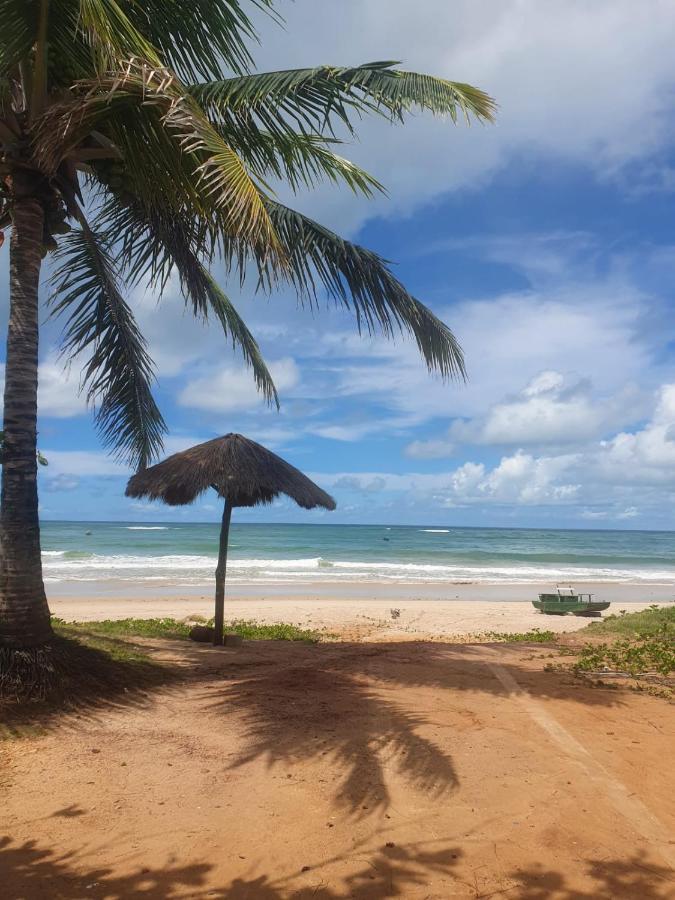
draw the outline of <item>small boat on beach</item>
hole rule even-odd
[[[564,588],[557,587],[556,593],[541,593],[538,600],[532,601],[533,606],[543,614],[552,615],[564,615],[571,613],[576,616],[597,617],[610,606],[610,602],[593,601],[593,595],[589,593],[585,594],[576,592],[572,587]]]

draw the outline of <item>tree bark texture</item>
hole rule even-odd
[[[52,635],[50,616],[42,576],[37,483],[37,411],[39,304],[38,298],[42,251],[44,213],[34,185],[18,176],[14,180],[13,222],[10,245],[10,302],[4,392],[4,444],[0,506],[0,646],[23,648],[36,647],[48,641]]]

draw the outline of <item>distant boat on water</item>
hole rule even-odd
[[[609,608],[610,602],[593,601],[593,595],[589,593],[578,593],[572,587],[564,588],[557,587],[556,593],[541,593],[538,600],[532,601],[533,606],[543,614],[552,615],[564,615],[571,613],[576,616],[595,617],[600,616],[601,612]]]

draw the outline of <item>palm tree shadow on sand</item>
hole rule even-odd
[[[16,702],[9,691],[5,692],[0,704],[0,737],[18,737],[59,727],[75,727],[82,718],[92,719],[107,711],[150,707],[156,692],[181,684],[186,674],[181,666],[157,665],[147,654],[147,647],[125,640],[95,635],[97,645],[93,646],[85,641],[56,637],[55,646],[53,680],[55,686],[48,698]]]
[[[33,898],[48,896],[60,900],[83,896],[116,900],[139,897],[155,900],[188,897],[197,900],[208,897],[221,900],[346,900],[353,898],[405,897],[434,881],[449,888],[454,886],[472,887],[457,870],[462,860],[462,850],[456,847],[437,848],[431,845],[385,848],[377,851],[352,874],[334,877],[329,885],[326,867],[349,861],[344,857],[335,857],[286,878],[275,878],[265,875],[237,877],[219,886],[211,863],[202,862],[189,865],[143,866],[121,876],[106,866],[91,867],[75,852],[57,854],[34,841],[17,844],[6,838],[0,838],[0,870],[3,874],[3,896]],[[509,895],[525,900],[595,900],[599,897],[611,897],[617,900],[666,900],[672,896],[672,871],[637,853],[631,858],[584,862],[585,875],[593,883],[590,888],[578,889],[564,873],[538,865],[512,872],[499,879]]]
[[[423,715],[406,711],[397,702],[378,695],[365,681],[347,672],[310,665],[289,667],[282,672],[275,669],[256,673],[223,687],[216,698],[209,694],[211,711],[242,714],[248,742],[230,767],[236,769],[260,758],[265,760],[269,768],[280,763],[289,765],[323,757],[330,770],[343,776],[335,798],[338,806],[361,817],[388,807],[391,801],[385,770],[394,770],[418,790],[439,797],[459,784],[453,761],[431,741],[421,737],[417,730],[426,723]]]
[[[258,660],[232,657],[232,664],[223,666],[198,700],[213,721],[226,721],[233,713],[242,723],[245,736],[243,748],[230,766],[235,769],[262,758],[269,768],[325,758],[332,779],[337,772],[342,777],[336,792],[336,806],[361,817],[387,809],[391,801],[387,780],[394,773],[418,791],[438,798],[458,787],[460,780],[450,755],[421,733],[433,720],[428,694],[421,709],[411,710],[409,694],[406,707],[397,699],[397,690],[405,688],[434,689],[433,703],[456,703],[458,693],[490,693],[504,698],[506,690],[486,664],[486,657],[472,647],[418,642],[384,644],[334,644],[278,647],[273,661],[266,660],[261,647],[256,654]],[[535,696],[558,696],[562,689],[557,676],[542,672],[521,670],[514,656],[499,661]],[[574,697],[583,703],[607,705],[621,703],[615,692],[575,689]],[[461,705],[471,718],[471,705],[465,697]]]

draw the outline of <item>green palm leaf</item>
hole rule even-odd
[[[0,33],[0,74],[6,76],[27,57],[35,41],[38,17],[36,0],[0,0],[0,22],[2,26]]]
[[[184,299],[191,304],[195,315],[207,319],[210,312],[214,314],[235,348],[239,349],[247,365],[251,368],[256,385],[267,402],[279,408],[279,398],[271,375],[264,361],[258,344],[231,302],[200,259],[204,245],[203,236],[198,229],[190,229],[184,220],[178,219],[163,211],[159,203],[147,214],[141,207],[125,206],[111,196],[100,212],[99,221],[111,238],[122,233],[126,238],[119,243],[118,260],[126,270],[132,283],[148,282],[158,288],[160,296],[174,266],[178,273]]]
[[[63,338],[63,353],[70,357],[88,353],[82,377],[88,401],[96,406],[96,422],[105,444],[136,469],[144,468],[161,452],[166,426],[152,396],[153,367],[143,338],[131,311],[120,292],[112,258],[101,240],[83,221],[81,229],[75,230],[65,237],[58,251],[59,266],[53,276],[53,314],[68,316]]]
[[[134,24],[161,52],[168,65],[185,81],[219,78],[224,67],[236,72],[247,72],[252,62],[247,44],[257,36],[251,20],[238,0],[191,0],[188,13],[184,4],[178,0],[120,0],[120,5]],[[272,13],[272,0],[248,0],[248,6]]]
[[[376,192],[386,193],[384,186],[368,173],[348,160],[334,153],[330,147],[343,142],[337,140],[307,133],[271,133],[244,126],[237,122],[237,127],[214,126],[239,155],[253,174],[260,180],[267,180],[272,176],[287,183],[295,193],[303,187],[313,187],[324,181],[346,184],[352,191],[370,197]]]
[[[78,84],[76,93],[64,102],[52,104],[36,123],[34,130],[35,161],[47,176],[53,176],[66,158],[75,151],[92,131],[108,127],[123,158],[132,159],[155,170],[159,167],[165,172],[169,196],[176,195],[179,204],[191,201],[197,214],[212,215],[219,230],[257,245],[265,254],[274,254],[279,248],[264,203],[264,194],[247,171],[241,159],[208,120],[196,102],[184,93],[180,84],[171,72],[140,60],[129,60],[121,73]],[[138,190],[150,191],[149,205],[157,198],[159,172],[144,185],[137,180]],[[138,146],[139,141],[151,143],[154,153],[150,155],[147,147]]]
[[[426,307],[410,294],[391,272],[385,260],[375,253],[348,241],[301,214],[274,201],[266,201],[269,213],[289,262],[285,275],[301,296],[314,305],[318,302],[318,285],[322,286],[333,301],[355,313],[359,331],[364,329],[371,333],[380,329],[389,339],[399,331],[412,334],[429,370],[438,372],[443,378],[465,378],[466,374],[463,353],[452,331]],[[272,290],[275,276],[263,259],[257,258],[260,282],[265,289]]]
[[[496,108],[495,101],[484,92],[470,85],[397,69],[393,61],[366,64],[352,68],[321,67],[254,74],[193,85],[188,89],[214,120],[226,123],[248,122],[253,115],[261,127],[275,133],[296,129],[312,133],[321,132],[339,122],[351,131],[353,118],[367,112],[376,112],[392,119],[402,120],[405,114],[417,109],[448,116],[455,122],[461,113],[468,121],[474,117],[477,121],[492,122]]]

